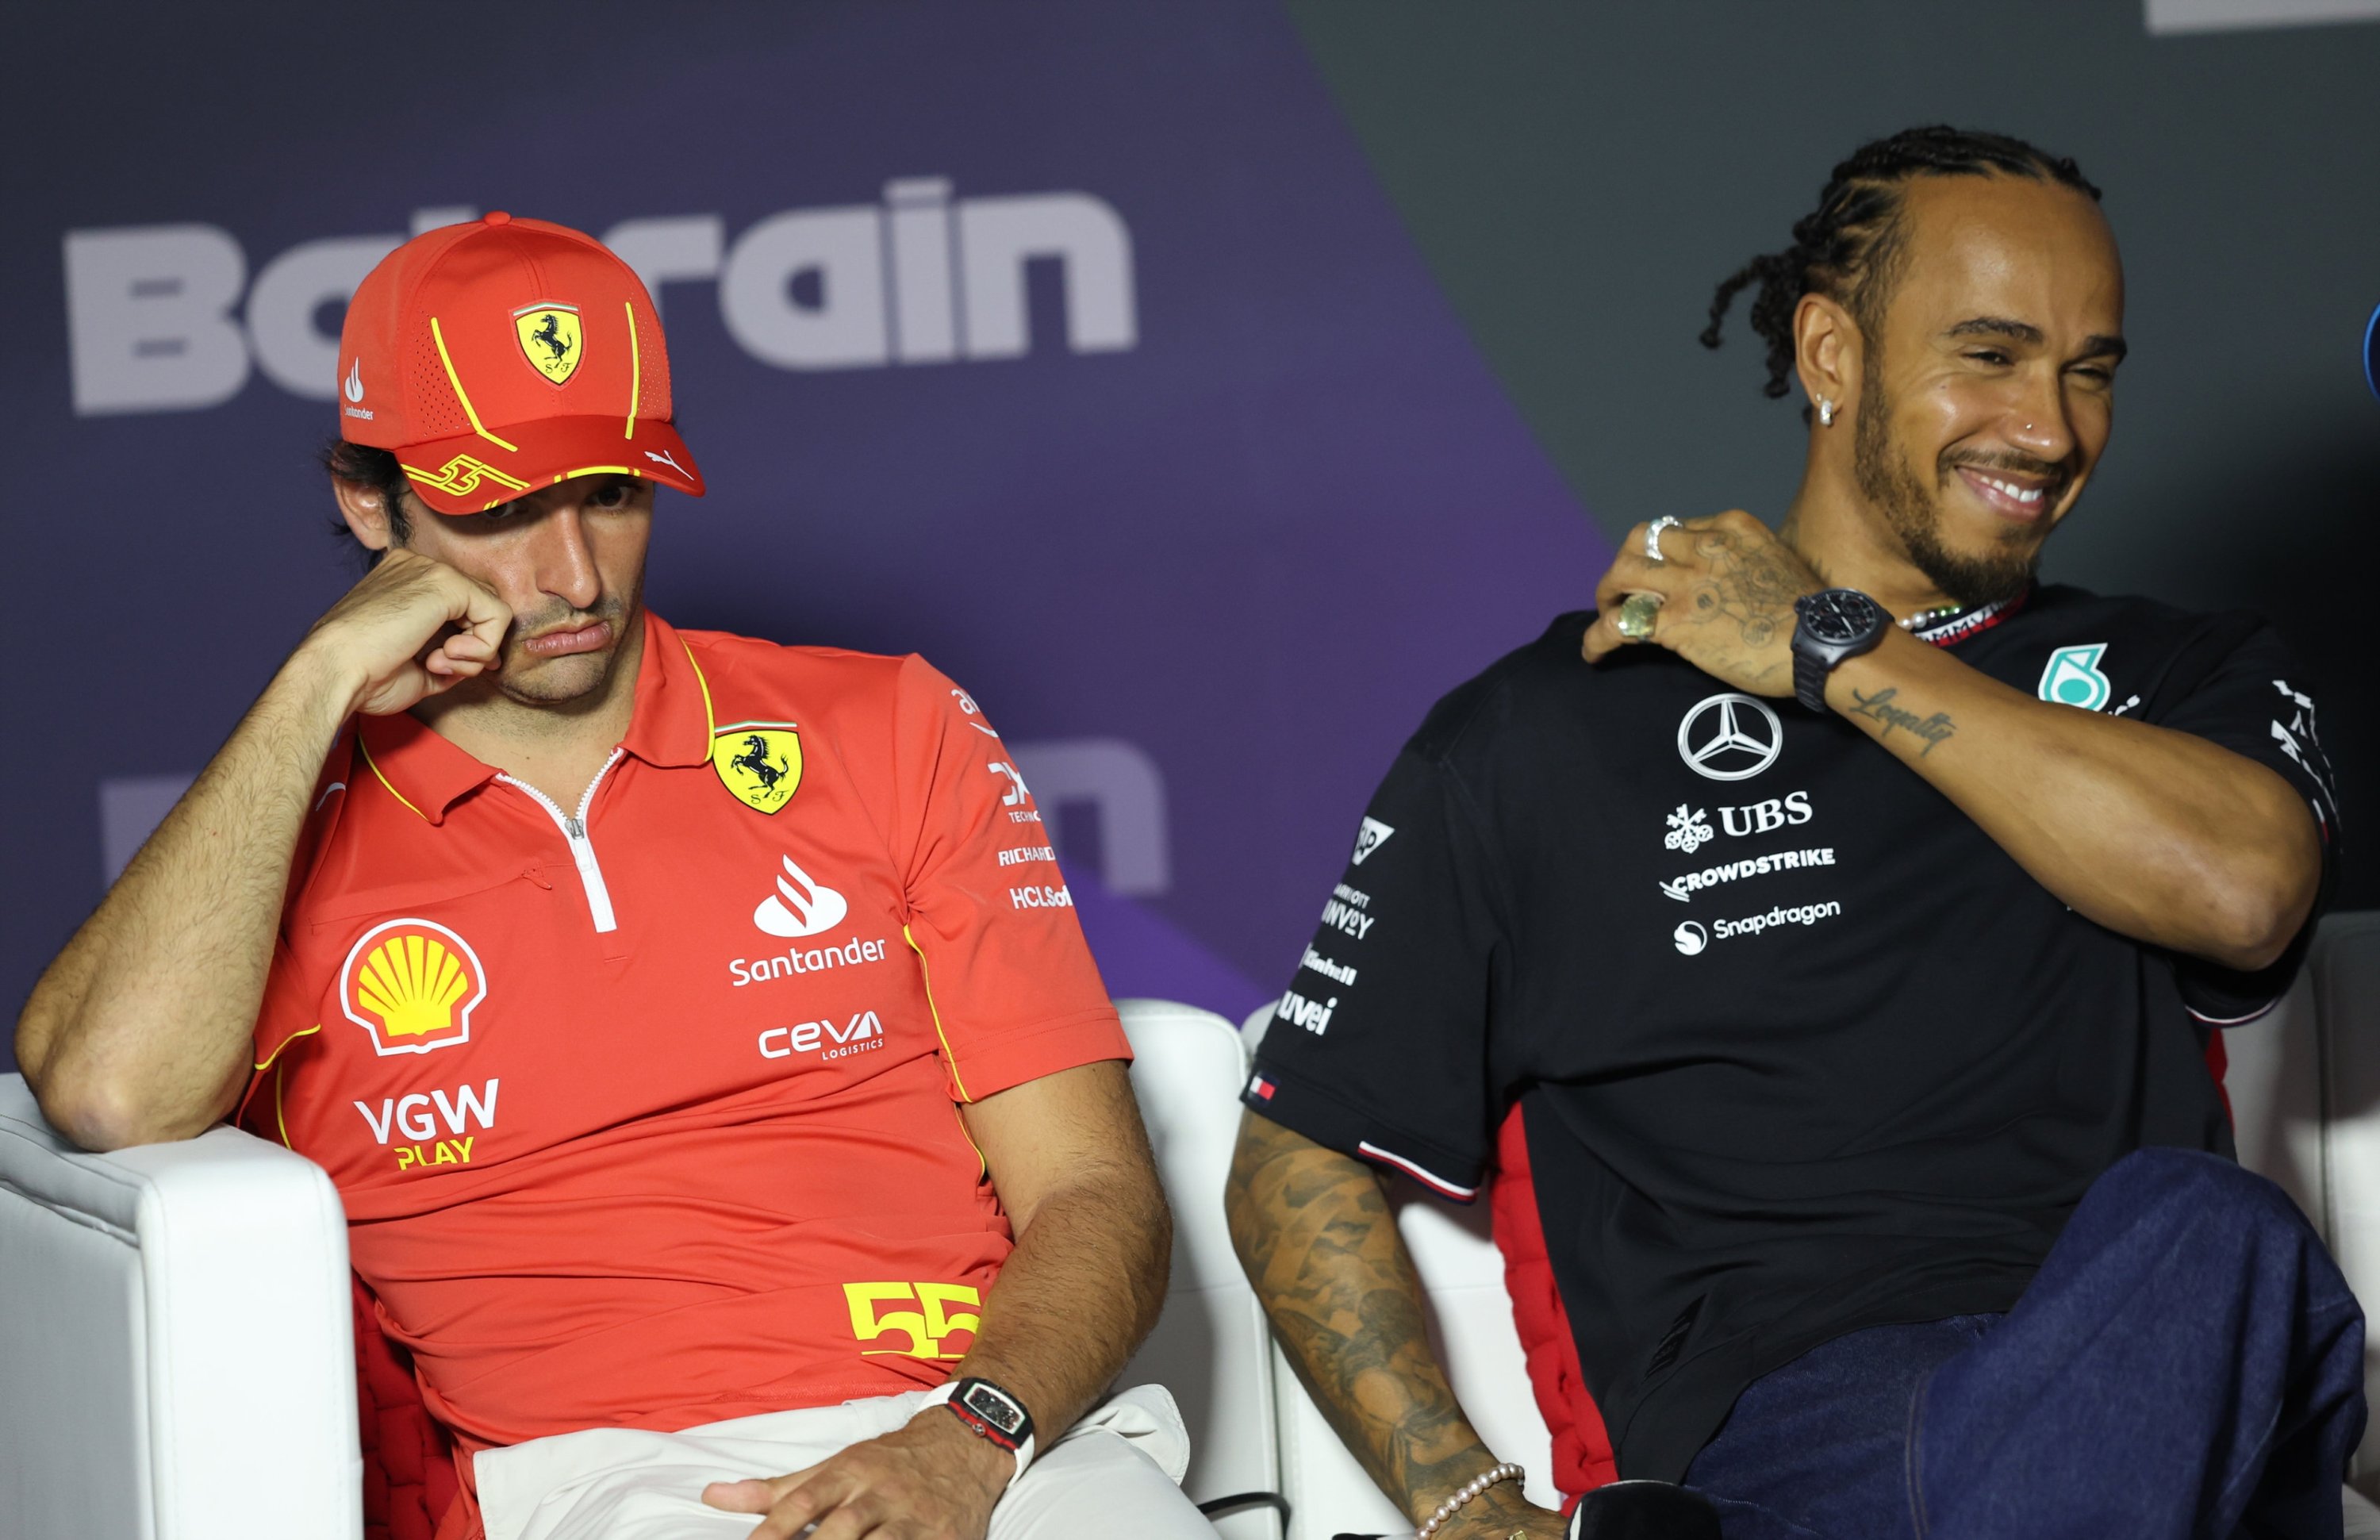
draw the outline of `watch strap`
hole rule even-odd
[[[1801,704],[1815,712],[1825,713],[1828,709],[1825,692],[1831,667],[1826,661],[1809,652],[1797,649],[1793,653],[1793,685],[1795,697]]]

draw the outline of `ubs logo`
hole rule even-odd
[[[1782,726],[1778,715],[1759,698],[1739,693],[1729,692],[1708,697],[1691,709],[1681,722],[1677,736],[1677,748],[1684,763],[1705,778],[1730,782],[1749,779],[1770,768],[1782,750]]]

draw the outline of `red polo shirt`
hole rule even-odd
[[[258,1070],[241,1120],[326,1167],[346,1200],[354,1267],[378,1295],[386,1329],[413,1352],[430,1409],[460,1436],[463,1451],[602,1425],[665,1429],[934,1385],[970,1344],[980,1302],[1013,1245],[1007,1221],[953,1106],[1085,1062],[1129,1057],[1029,792],[973,700],[925,662],[677,630],[649,616],[632,727],[580,806],[552,806],[407,716],[358,718],[333,751],[300,848],[256,1038]]]

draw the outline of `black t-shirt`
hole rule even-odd
[[[1245,1104],[1321,1144],[1396,1168],[1460,1202],[1482,1186],[1503,1114],[1518,1100],[1550,1257],[1583,1363],[1624,1475],[1678,1480],[1748,1382],[1822,1342],[1864,1327],[2008,1309],[2026,1286],[2087,1185],[2123,1153],[2149,1145],[2231,1152],[2226,1114],[2204,1059],[2204,1027],[2252,1018],[2284,993],[2305,945],[2260,976],[2233,974],[2107,930],[2067,909],[1943,796],[1840,717],[1739,694],[1663,649],[1639,646],[1593,669],[1578,654],[1588,614],[1574,612],[1439,702],[1391,766],[1262,1045]],[[1975,669],[2040,697],[2193,734],[2276,769],[2306,798],[2324,831],[2326,895],[2339,820],[2310,703],[2277,636],[2252,615],[2196,616],[2146,601],[2046,587],[2015,606],[1968,614],[1925,634]]]

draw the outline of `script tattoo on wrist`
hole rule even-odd
[[[1925,742],[1919,757],[1929,756],[1932,748],[1955,734],[1956,725],[1948,714],[1939,710],[1925,718],[1896,705],[1897,689],[1888,686],[1869,696],[1852,689],[1854,704],[1847,714],[1870,720],[1884,725],[1878,742],[1888,739],[1894,730],[1905,731]]]

